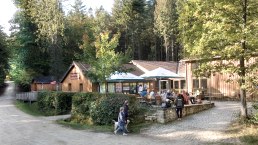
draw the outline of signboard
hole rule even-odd
[[[79,74],[77,73],[70,73],[70,79],[72,80],[79,79]]]

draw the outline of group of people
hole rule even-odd
[[[122,108],[121,106],[120,109],[118,116],[118,124],[117,129],[116,127],[114,133],[117,134],[117,132],[122,132],[123,135],[127,135],[127,131],[128,132],[126,125],[127,126],[129,120],[128,119],[128,115],[129,115],[128,113],[129,109],[128,104],[129,104],[128,100],[125,100],[125,101]]]

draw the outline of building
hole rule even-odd
[[[186,87],[188,91],[189,92],[195,93],[198,89],[198,92],[202,92],[204,94],[220,99],[227,97],[233,99],[239,99],[239,92],[240,88],[238,83],[237,81],[239,78],[237,74],[220,73],[216,72],[212,73],[209,77],[195,77],[193,73],[193,72],[198,66],[198,62],[195,60],[184,60],[184,61],[186,65],[186,79],[187,85]],[[245,63],[250,64],[256,63],[256,59],[254,58],[247,62]],[[232,61],[229,63],[234,63],[235,67],[239,65],[239,62],[232,62]],[[226,64],[230,62],[228,61],[227,61],[224,60],[221,62]],[[214,64],[216,62],[215,58],[214,60]],[[251,94],[247,94],[248,97]]]
[[[47,90],[51,91],[58,90],[57,86],[57,82],[55,78],[56,77],[50,76],[42,76],[35,78],[32,80],[31,87],[31,91],[40,91]]]
[[[92,81],[85,75],[90,67],[90,65],[79,62],[73,62],[68,69],[62,78],[60,82],[62,87],[61,88],[62,91],[76,92],[97,92],[98,90],[98,84],[96,83],[92,83]]]
[[[181,63],[172,62],[156,61],[151,61],[133,60],[129,63],[123,65],[126,69],[131,70],[129,73],[138,77],[139,77],[145,73],[160,67],[163,67],[173,72],[178,74],[183,77],[174,79],[172,78],[159,78],[137,79],[126,79],[127,76],[122,79],[107,79],[107,87],[104,84],[93,83],[86,75],[87,71],[90,67],[90,65],[79,62],[73,62],[61,80],[62,87],[62,91],[83,92],[105,92],[106,87],[108,92],[113,93],[123,93],[138,94],[138,86],[141,85],[145,87],[149,92],[152,88],[159,92],[160,89],[165,90],[170,90],[175,89],[179,91],[185,89],[185,66]]]

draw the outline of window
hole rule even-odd
[[[84,84],[80,83],[79,90],[81,93],[83,90],[83,85]]]
[[[203,89],[207,89],[207,79],[201,79],[201,88]]]
[[[174,87],[173,80],[170,81],[171,87],[172,90]]]
[[[130,86],[129,88],[129,83],[123,83],[123,88],[122,86],[123,90],[122,92],[127,94],[128,92],[129,94]]]
[[[136,83],[130,83],[130,89],[129,93],[132,94],[136,94],[137,88],[137,87]]]
[[[180,80],[180,89],[186,89],[186,81],[184,80]]]
[[[179,81],[174,81],[174,89],[179,89]]]
[[[122,83],[116,83],[115,85],[115,89],[116,93],[122,93]]]
[[[198,89],[199,87],[199,79],[193,79],[193,89]]]
[[[68,91],[71,91],[72,89],[71,83],[69,83],[68,86]]]
[[[108,83],[108,92],[110,93],[114,93],[115,91],[115,83]]]

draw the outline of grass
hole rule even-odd
[[[34,102],[30,104],[29,102],[17,101],[16,100],[15,105],[16,107],[22,111],[33,116],[44,116],[44,114],[38,110],[38,107],[37,102]]]
[[[67,120],[58,120],[57,123],[63,125],[63,126],[78,130],[87,130],[97,132],[113,132],[114,127],[112,126],[114,125],[85,125],[77,123],[72,122],[70,119],[65,119]],[[37,102],[34,102],[30,104],[29,102],[17,101],[16,100],[15,105],[16,107],[22,111],[30,115],[35,116],[46,116],[45,114],[39,111],[38,107]],[[154,123],[149,122],[151,123],[145,122],[147,123],[140,123],[136,124],[130,123],[128,127],[128,130],[132,133],[136,134],[140,133],[141,130],[149,126]]]
[[[65,120],[58,120],[57,123],[63,125],[63,126],[78,130],[87,130],[95,132],[113,132],[114,130],[114,126],[112,125],[88,125],[76,123],[73,122],[69,119]],[[141,130],[151,125],[153,123],[142,123],[138,124],[129,124],[128,129],[130,132],[131,133],[136,134],[140,133]]]
[[[241,142],[241,143],[249,145],[258,145],[258,125],[256,125],[241,121],[236,121],[238,122],[234,122],[226,133],[231,136],[235,138],[238,138]]]

